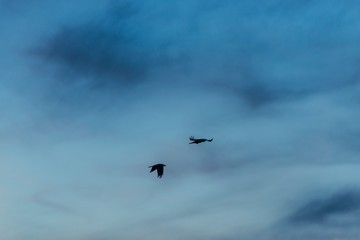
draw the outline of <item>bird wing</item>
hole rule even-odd
[[[190,136],[189,139],[189,140],[194,141],[195,140],[194,136]]]
[[[149,166],[149,168],[151,168],[150,172],[154,172],[152,171],[156,170],[156,167],[154,166]]]
[[[163,166],[161,166],[157,168],[157,173],[159,178],[161,178],[163,174],[163,168],[164,170]]]

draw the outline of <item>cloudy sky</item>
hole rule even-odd
[[[2,240],[93,240],[136,239],[243,240],[359,240],[360,206],[360,80],[360,3],[356,0],[272,0],[247,0],[117,1],[61,0],[0,0],[0,206],[0,234]],[[147,167],[157,163],[166,163],[164,178],[158,179]],[[188,145],[190,135],[197,137],[214,138],[214,142]]]

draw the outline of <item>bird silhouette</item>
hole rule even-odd
[[[157,165],[149,166],[150,169],[151,167],[150,173],[156,170],[157,170],[158,178],[162,178],[164,170],[164,166],[167,166],[163,164],[155,164]]]
[[[190,138],[189,136],[189,140],[193,141],[188,144],[195,144],[193,143],[198,144],[206,141],[211,142],[213,139],[214,138],[210,139],[197,139],[193,137],[195,136],[191,136]]]

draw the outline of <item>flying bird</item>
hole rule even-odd
[[[193,141],[188,144],[195,144],[193,143],[198,144],[206,141],[211,142],[213,139],[214,138],[210,139],[195,139],[194,136],[191,136],[190,138],[189,136],[189,140]]]
[[[162,178],[164,170],[164,166],[167,166],[163,164],[155,164],[157,165],[149,166],[150,169],[151,167],[150,173],[156,170],[157,170],[158,178]]]

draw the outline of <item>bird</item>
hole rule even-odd
[[[193,143],[198,144],[206,141],[210,142],[213,141],[213,137],[212,139],[195,139],[194,136],[190,136],[192,137],[189,137],[189,140],[193,141],[188,144],[195,144]]]
[[[151,167],[150,173],[156,170],[157,170],[158,178],[162,178],[164,170],[164,167],[167,165],[163,164],[155,164],[157,165],[149,166],[150,169]]]

